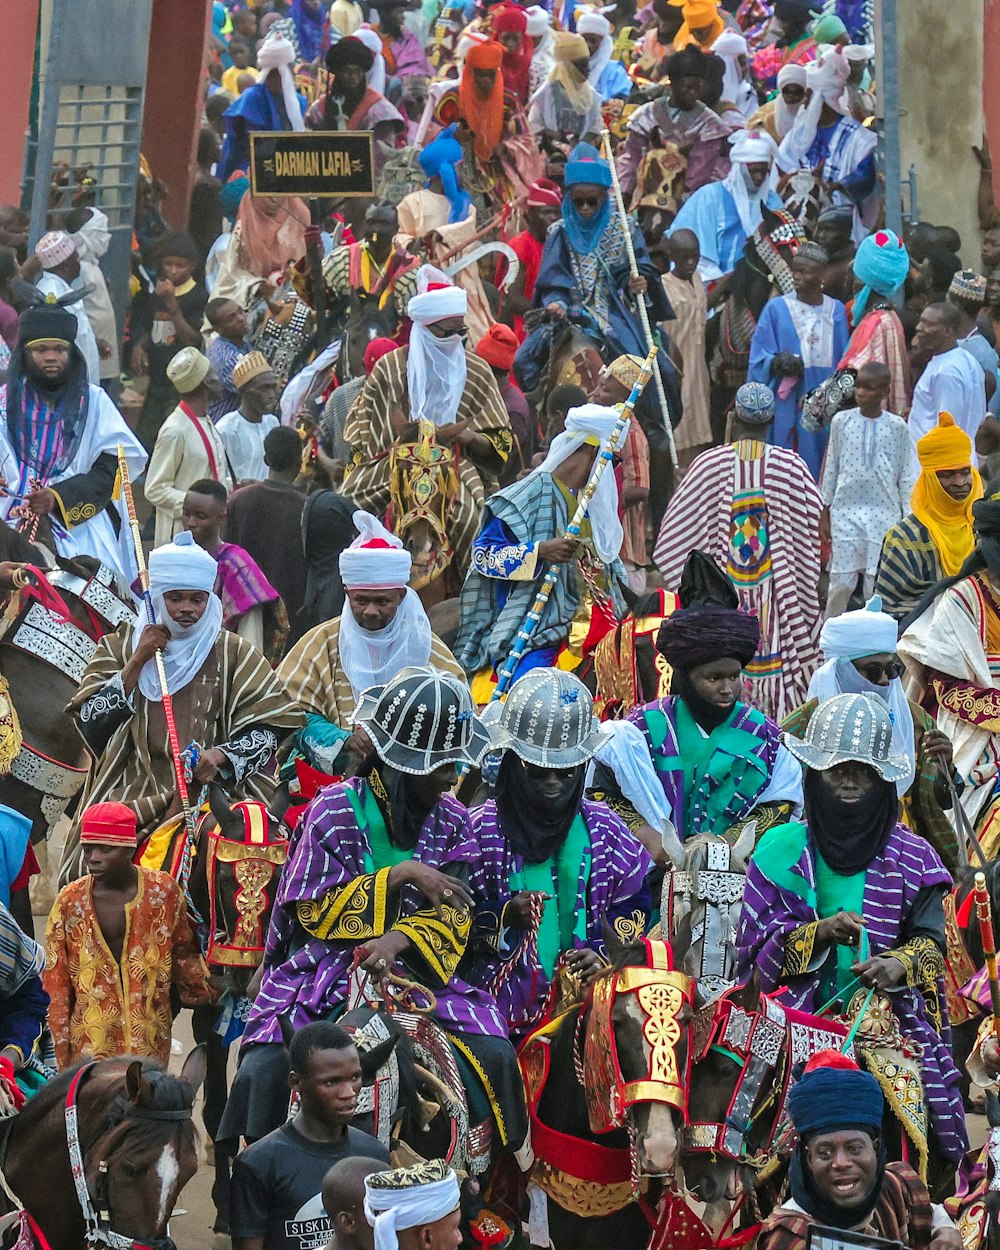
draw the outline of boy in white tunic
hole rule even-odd
[[[821,480],[821,491],[826,504],[821,521],[821,537],[833,543],[826,614],[827,619],[846,611],[860,573],[863,577],[865,599],[871,598],[883,539],[889,529],[908,514],[915,480],[907,423],[900,416],[883,410],[890,384],[890,372],[884,364],[874,363],[861,367],[854,387],[858,407],[836,414],[831,425],[830,441]]]

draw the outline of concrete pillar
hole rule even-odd
[[[954,226],[962,237],[962,260],[974,267],[980,263],[977,201],[980,169],[971,149],[980,144],[984,131],[984,84],[983,59],[984,3],[995,10],[995,0],[948,0],[946,16],[939,0],[904,0],[896,5],[899,49],[902,177],[913,163],[917,168],[919,217],[934,224]],[[994,47],[992,57],[1000,56]]]

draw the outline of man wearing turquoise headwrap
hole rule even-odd
[[[903,289],[911,265],[906,247],[892,230],[880,229],[863,239],[858,248],[852,267],[858,289],[852,307],[853,334],[837,369],[859,369],[867,363],[884,363],[890,371],[890,383],[887,401],[888,410],[900,414],[908,412],[910,404],[909,364],[903,327],[896,310],[902,305]]]
[[[630,272],[623,222],[613,208],[610,192],[612,177],[609,165],[592,145],[582,142],[574,148],[565,167],[562,218],[551,227],[546,238],[534,294],[534,304],[556,319],[567,318],[586,329],[597,341],[605,363],[627,354],[645,357],[648,351],[635,300],[644,299],[651,326],[674,316],[637,222],[627,219],[638,270],[634,277]],[[518,370],[543,350],[547,356],[551,324],[540,325],[529,335],[518,354]],[[659,358],[673,421],[679,420],[680,402],[674,371],[664,351]]]

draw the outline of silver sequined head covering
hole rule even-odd
[[[475,712],[470,692],[466,684],[454,676],[430,668],[413,666],[401,669],[391,681],[364,692],[355,711],[352,723],[367,730],[380,760],[402,772],[424,776],[449,763],[477,764],[488,744],[488,734]]]
[[[864,694],[840,694],[826,700],[817,707],[802,739],[784,735],[785,744],[794,756],[811,768],[821,772],[850,761],[868,764],[887,782],[897,782],[909,773],[910,764],[904,756],[891,754],[892,724],[888,708],[883,700]]]
[[[538,668],[527,673],[514,684],[492,731],[493,746],[499,750],[510,749],[527,763],[548,768],[567,769],[579,766],[592,757],[600,742],[600,732],[594,716],[592,696],[580,680],[570,673],[558,669]]]

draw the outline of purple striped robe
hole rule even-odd
[[[783,973],[786,940],[795,929],[820,919],[814,906],[793,890],[776,885],[750,859],[737,938],[738,978],[746,981],[756,968],[764,992],[786,985],[788,1005],[810,1013],[825,1005],[816,999],[821,969],[812,966],[806,974],[787,978]],[[863,914],[873,957],[902,945],[904,924],[923,886],[951,887],[952,880],[934,849],[924,840],[897,823],[883,851],[866,869]],[[903,1035],[923,1048],[922,1072],[930,1119],[945,1155],[957,1163],[968,1147],[958,1073],[951,1052],[951,1034],[943,984],[939,996],[944,1025],[939,1035],[928,1018],[923,998],[917,989],[904,985],[892,992],[891,1001]],[[809,840],[804,851],[790,870],[815,897],[815,851]],[[765,834],[765,839],[779,836],[787,826],[780,826]]]
[[[364,858],[371,853],[368,837],[359,827],[346,792],[348,787],[363,793],[364,782],[358,778],[322,790],[310,804],[293,834],[271,918],[266,945],[262,986],[250,1013],[242,1044],[281,1042],[278,1014],[289,1014],[295,1029],[324,1018],[345,1005],[355,946],[413,917],[428,904],[414,887],[406,885],[401,892],[398,917],[378,903],[377,874],[370,873]],[[486,898],[485,854],[475,843],[466,808],[447,794],[427,816],[411,857],[462,878],[476,900]],[[435,1016],[444,1026],[459,1031],[507,1038],[507,1027],[491,995],[451,975],[445,984],[430,984],[437,1001]],[[300,904],[330,905],[339,918],[327,937],[316,936],[300,922]],[[465,942],[455,934],[450,946],[461,954]]]
[[[503,909],[512,896],[511,876],[524,868],[523,858],[513,851],[498,822],[495,800],[490,800],[469,813],[473,834],[482,856],[485,901],[476,914],[469,946],[475,954],[468,974],[471,981],[488,989],[511,953],[520,946],[519,954],[503,984],[497,987],[497,1003],[504,1017],[515,1031],[541,1007],[549,992],[550,982],[534,951],[528,949],[524,931],[503,926]],[[603,920],[607,922],[621,941],[629,941],[642,935],[648,926],[650,898],[646,877],[653,863],[648,853],[623,822],[602,803],[583,801],[580,807],[590,836],[591,857],[588,877],[581,866],[576,907],[585,909],[587,942],[578,943],[605,955]]]

